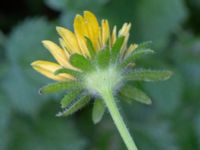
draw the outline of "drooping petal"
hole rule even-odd
[[[88,35],[87,30],[86,31],[84,20],[82,16],[78,15],[76,15],[74,22],[74,30],[79,46],[83,55],[88,56],[89,56],[89,52],[87,47],[85,38],[84,36]]]
[[[31,64],[34,69],[43,75],[49,78],[57,81],[61,81],[74,79],[74,77],[70,75],[66,74],[64,74],[54,75],[54,72],[59,69],[63,67],[55,63],[47,61],[38,60],[36,61],[35,61]]]
[[[96,50],[99,50],[100,46],[99,41],[99,34],[100,30],[99,29],[99,25],[97,19],[95,15],[89,11],[84,11],[84,18],[85,24],[85,28],[87,28],[87,32],[89,34],[84,36],[87,36],[91,40]]]
[[[64,42],[66,47],[70,53],[79,53],[80,55],[81,51],[80,48],[78,44],[78,42],[75,35],[69,30],[65,28],[61,27],[56,27],[56,29],[59,34],[62,38]]]
[[[63,50],[56,44],[50,41],[46,40],[41,42],[43,43],[43,44],[49,51],[53,56],[55,59],[61,66],[66,67],[70,67],[70,65],[68,61],[68,58],[65,51],[64,53],[64,50]]]
[[[101,24],[102,28],[102,47],[104,47],[107,43],[110,37],[110,31],[109,24],[107,20],[102,20]]]

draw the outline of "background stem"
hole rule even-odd
[[[137,148],[127,128],[123,120],[123,119],[120,114],[114,99],[112,92],[113,91],[108,89],[101,92],[101,96],[102,96],[107,107],[115,124],[116,125],[119,132],[126,145],[128,149],[129,150],[137,150]]]

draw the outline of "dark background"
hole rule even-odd
[[[54,95],[46,96],[37,94],[38,88],[51,81],[35,72],[30,66],[31,62],[38,59],[51,59],[50,55],[41,45],[41,40],[48,39],[57,41],[58,36],[55,31],[56,26],[64,26],[72,29],[73,19],[75,14],[84,12],[82,10],[90,10],[96,14],[99,19],[106,18],[109,20],[111,25],[117,24],[118,30],[124,22],[132,22],[132,27],[130,41],[138,43],[145,41],[153,41],[153,47],[156,52],[156,55],[142,59],[137,64],[143,67],[160,69],[165,68],[172,70],[174,73],[173,77],[168,81],[155,83],[141,83],[142,89],[152,97],[153,104],[149,106],[144,105],[134,102],[130,105],[119,102],[121,112],[125,118],[125,121],[140,150],[200,150],[200,37],[200,0],[85,0],[18,0],[2,1],[0,3],[0,149],[3,150],[112,150],[123,150],[125,147],[108,113],[104,117],[101,123],[93,125],[91,118],[91,109],[90,105],[74,115],[67,118],[56,118],[55,115],[59,108],[59,99],[61,95]]]

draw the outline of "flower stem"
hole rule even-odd
[[[123,120],[122,116],[121,116],[117,107],[117,103],[116,105],[112,92],[112,90],[106,89],[100,93],[108,109],[115,124],[121,136],[124,141],[126,146],[127,146],[128,150],[137,150],[137,148],[127,128]]]

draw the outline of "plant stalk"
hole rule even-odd
[[[112,90],[106,89],[100,93],[108,109],[115,124],[124,142],[128,149],[129,150],[137,150],[137,148],[127,128],[124,122],[122,117],[119,112],[117,105],[115,102],[112,92]]]

